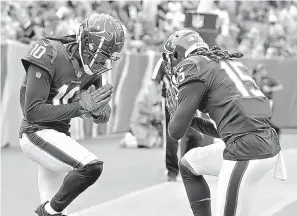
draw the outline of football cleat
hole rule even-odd
[[[42,204],[39,206],[38,207],[35,211],[35,213],[39,216],[67,216],[62,214],[63,213],[58,213],[53,215],[48,213],[45,209],[45,205],[49,202],[47,200],[46,202]]]

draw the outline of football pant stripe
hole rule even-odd
[[[224,216],[234,216],[236,215],[236,211],[238,198],[238,194],[241,182],[241,181],[248,166],[249,162],[250,161],[237,161],[234,167],[230,178],[229,183],[227,190],[226,196],[226,200],[224,212]]]
[[[83,164],[78,161],[60,149],[48,142],[43,139],[35,133],[29,133],[31,134],[27,134],[28,139],[36,146],[42,150],[46,152],[61,162],[66,164],[76,169],[83,167]]]

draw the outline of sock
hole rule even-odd
[[[195,216],[211,216],[211,202],[210,198],[207,198],[207,199],[194,202],[195,203],[191,203],[191,208],[194,215]]]
[[[51,206],[49,201],[45,206],[45,208],[46,212],[52,215],[58,214],[60,212],[55,211]]]
[[[211,216],[211,207],[210,192],[209,187],[206,181],[202,175],[195,175],[186,167],[180,162],[179,164],[180,166],[180,171],[182,178],[186,191],[191,208],[194,215],[195,216]]]
[[[62,185],[60,189],[52,199],[50,202],[52,208],[56,211],[62,212],[72,201],[90,186],[98,179],[101,174],[103,167],[103,162],[97,162],[95,163],[89,164],[77,170],[73,170],[68,173],[65,177]]]

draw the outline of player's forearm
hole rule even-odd
[[[192,82],[188,84],[187,84],[180,89],[178,93],[179,104],[175,112],[173,117],[170,121],[168,127],[168,133],[171,138],[175,140],[178,140],[182,138],[190,126],[192,122],[193,118],[202,99],[206,88],[205,84],[201,82]]]
[[[169,122],[168,127],[168,133],[170,137],[174,140],[178,140],[182,138],[186,132],[188,130],[189,126],[187,123],[187,122],[188,121],[183,118],[175,117]]]
[[[191,123],[190,127],[191,127],[196,130],[202,133],[216,138],[220,138],[220,137],[213,123],[212,122],[200,117],[194,117]]]
[[[37,104],[34,106],[28,109],[26,113],[26,119],[30,122],[43,122],[60,121],[70,119],[82,115],[82,113],[81,108],[79,102],[75,102],[75,103],[56,105],[46,104]]]

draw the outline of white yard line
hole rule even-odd
[[[69,215],[70,216],[77,216],[92,215],[97,209],[106,207],[115,206],[120,203],[124,202],[128,200],[152,191],[157,191],[170,184],[176,184],[173,182],[174,183],[168,182],[158,184],[137,191],[131,192],[118,198],[108,201],[92,207],[74,213]],[[262,214],[260,215],[263,216],[272,216],[277,213],[284,209],[287,206],[294,202],[297,202],[297,194],[293,194],[295,195],[288,197],[282,201],[279,202],[273,205],[269,210]],[[289,149],[287,150],[283,150],[283,152],[284,156],[289,155],[297,155],[297,149]],[[212,182],[208,182],[211,184],[212,186]]]
[[[149,192],[161,188],[167,184],[171,184],[173,183],[165,182],[163,183],[162,183],[145,188],[140,190],[131,192],[118,198],[112,199],[114,200],[107,201],[95,206],[79,211],[69,215],[70,216],[74,216],[87,215],[90,211],[90,213],[95,211],[98,208],[106,207],[111,206],[124,201],[128,199],[136,197],[141,194]]]
[[[292,203],[295,202],[297,202],[297,195],[293,196],[295,197],[289,197],[286,199],[274,205],[268,210],[265,212],[260,215],[262,216],[273,216],[278,213],[281,212],[281,211]]]

